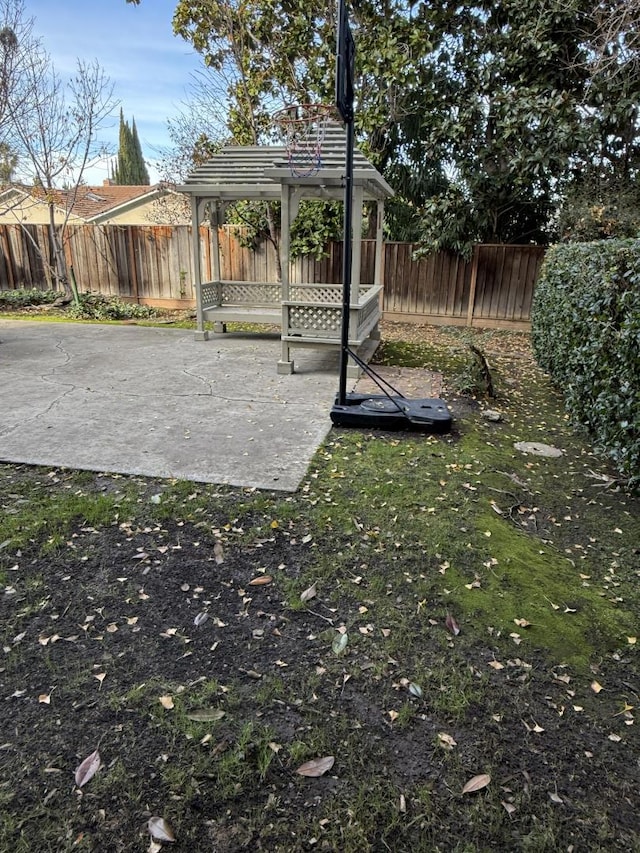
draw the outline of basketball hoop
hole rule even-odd
[[[292,175],[299,177],[307,177],[316,173],[321,167],[321,153],[327,124],[330,118],[336,114],[333,106],[324,104],[293,104],[274,113],[272,119],[285,141],[289,165]]]

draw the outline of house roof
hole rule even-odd
[[[35,187],[30,187],[22,185],[14,187],[7,192],[21,193],[26,197],[30,196],[36,202],[47,203],[51,200],[58,209],[71,214],[88,222],[97,223],[154,199],[173,190],[166,184],[161,183],[156,185],[127,186],[111,185],[92,186],[80,185],[72,190],[55,189],[48,191]]]
[[[346,150],[346,136],[343,126],[332,121],[327,126],[322,145],[321,164],[317,172],[308,176],[297,176],[292,174],[286,148],[282,146],[227,146],[205,163],[192,171],[183,184],[175,189],[200,198],[208,198],[230,201],[245,199],[280,199],[282,182],[302,187],[305,196],[342,198],[344,192],[343,188]],[[360,151],[356,148],[354,152],[354,185],[363,187],[365,198],[380,199],[392,196],[394,192],[382,176]]]

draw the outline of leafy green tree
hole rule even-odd
[[[427,251],[448,248],[467,254],[475,241],[515,242],[544,241],[551,235],[557,203],[574,174],[595,163],[604,148],[618,165],[631,161],[638,136],[636,105],[640,99],[640,83],[627,58],[636,47],[629,24],[603,47],[602,21],[617,8],[613,0],[534,0],[526,5],[518,0],[463,0],[455,5],[448,0],[359,0],[350,11],[357,46],[356,119],[359,145],[399,192],[391,207],[392,236],[419,238]],[[174,17],[174,29],[202,53],[205,64],[225,77],[229,129],[236,142],[254,144],[271,136],[270,111],[282,103],[333,100],[335,34],[335,3],[324,0],[312,5],[300,0],[179,0]],[[604,74],[602,58],[607,53],[616,72]],[[615,44],[625,46],[624,62],[616,55]]]
[[[114,172],[114,179],[117,185],[149,185],[150,181],[149,176],[143,156],[134,119],[133,118],[131,127],[125,119],[121,108],[120,115],[119,138],[119,146],[116,166]]]
[[[134,176],[136,185],[150,185],[150,180],[147,168],[144,159],[135,121],[133,117],[131,128],[131,136],[133,148],[133,160],[135,165]]]
[[[409,95],[415,107],[409,108],[410,124],[405,134],[412,167],[424,153],[443,166],[448,183],[422,204],[423,243],[428,250],[446,248],[467,254],[474,242],[545,242],[558,188],[575,152],[587,144],[580,107],[587,76],[583,64],[583,35],[588,26],[586,2],[573,0],[561,5],[540,0],[527,4],[512,2],[465,2],[453,8],[445,1],[422,6],[421,24],[428,29],[433,47],[419,71],[420,83]]]

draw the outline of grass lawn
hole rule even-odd
[[[456,417],[453,433],[443,436],[332,429],[296,495],[56,469],[0,464],[0,698],[3,710],[0,735],[0,851],[219,851],[427,852],[640,850],[638,707],[640,703],[640,503],[564,416],[560,398],[531,359],[527,335],[384,325],[380,363],[440,370]],[[471,339],[488,357],[498,397],[488,402],[457,391],[475,387],[466,345]],[[549,444],[564,451],[558,459],[522,453],[513,444],[524,441]],[[482,417],[484,407],[500,411],[499,423]]]

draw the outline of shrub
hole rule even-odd
[[[562,389],[568,410],[574,421],[586,427],[593,437],[595,444],[611,456],[620,470],[638,485],[640,477],[640,240],[613,240],[589,243],[558,245],[548,251],[537,285],[532,312],[532,344],[537,361]]]
[[[617,181],[587,174],[569,188],[558,214],[558,228],[562,241],[581,242],[588,242],[593,240],[619,238],[636,238],[640,236],[640,184],[626,181]]]
[[[0,305],[3,309],[20,308],[28,306],[35,306],[52,303],[61,296],[60,292],[53,290],[42,290],[35,288],[28,289],[22,288],[21,289],[6,291],[0,291]]]
[[[84,293],[79,296],[79,304],[70,304],[69,309],[69,315],[76,319],[111,320],[136,319],[149,319],[157,316],[157,310],[151,307],[124,302],[116,297],[110,297],[95,293]]]

